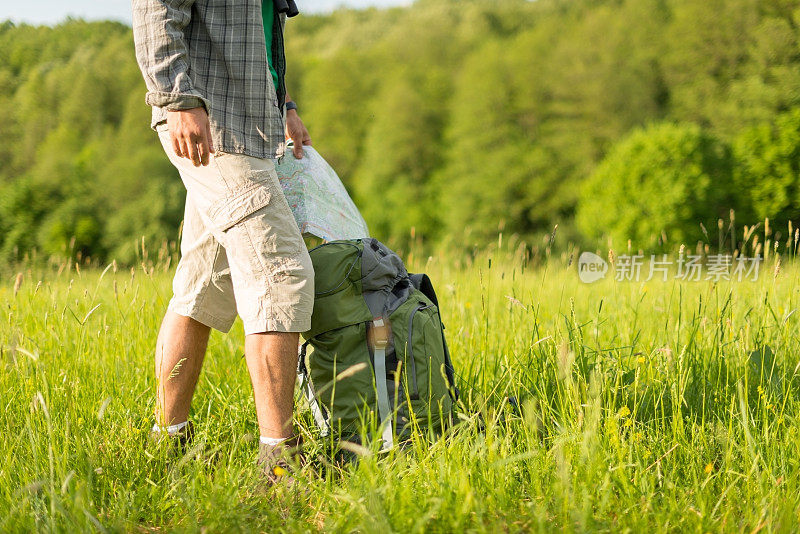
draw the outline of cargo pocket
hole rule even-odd
[[[208,210],[207,214],[215,231],[222,232],[226,231],[249,216],[270,203],[272,195],[266,183],[257,183],[232,195],[228,196],[213,203]]]

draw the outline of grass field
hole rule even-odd
[[[355,466],[299,475],[310,490],[306,497],[265,489],[254,464],[256,425],[239,324],[229,336],[214,333],[192,413],[199,437],[190,452],[177,462],[145,444],[154,406],[152,355],[158,325],[170,294],[170,270],[164,266],[130,269],[23,268],[5,275],[0,286],[0,392],[0,531],[331,531],[335,532],[660,531],[790,532],[800,526],[800,350],[799,346],[800,266],[765,264],[758,282],[580,282],[575,268],[557,256],[526,269],[520,256],[504,247],[458,263],[446,256],[408,258],[410,270],[427,271],[437,285],[468,419],[454,435],[430,445],[418,440],[411,450],[363,458]],[[314,445],[307,409],[299,403],[298,421]],[[511,395],[519,400],[520,412],[504,400]],[[476,413],[486,422],[482,433]]]

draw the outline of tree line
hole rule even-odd
[[[469,246],[495,241],[498,233],[517,234],[534,247],[558,225],[561,238],[592,246],[620,246],[629,238],[642,248],[702,240],[702,230],[733,209],[743,224],[770,217],[776,229],[800,217],[800,2],[784,0],[418,0],[411,8],[340,10],[328,15],[302,15],[287,23],[288,86],[319,150],[336,169],[355,198],[376,237],[396,245],[416,236],[431,244]],[[53,28],[0,23],[0,252],[8,260],[35,249],[49,255],[79,254],[105,260],[135,261],[143,239],[152,245],[177,240],[184,190],[149,126],[149,109],[143,104],[144,85],[134,60],[131,28],[119,23],[69,20]]]

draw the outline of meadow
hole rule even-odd
[[[193,407],[197,438],[185,457],[173,458],[148,442],[156,384],[152,372],[152,353],[158,326],[170,294],[171,263],[147,261],[137,268],[78,267],[72,262],[24,265],[3,271],[0,292],[0,531],[267,532],[472,532],[587,531],[790,532],[800,524],[800,415],[798,323],[800,265],[772,258],[763,265],[757,281],[615,281],[613,273],[593,285],[580,282],[572,253],[531,259],[516,244],[500,241],[485,251],[467,256],[404,254],[410,270],[429,273],[437,286],[461,389],[463,421],[455,432],[432,444],[417,438],[409,449],[384,455],[366,454],[356,464],[317,466],[298,475],[308,494],[266,488],[255,465],[257,430],[239,323],[229,335],[214,333]],[[323,444],[314,435],[308,410],[298,395],[297,423],[312,449]]]

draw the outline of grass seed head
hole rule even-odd
[[[13,295],[16,296],[22,286],[24,277],[22,272],[19,272],[16,276],[15,282],[13,290]]]

